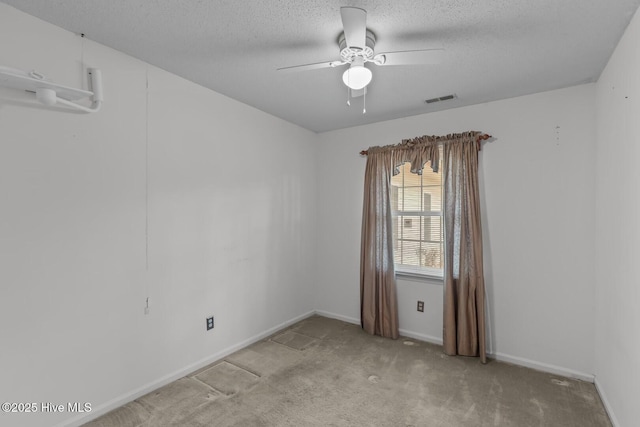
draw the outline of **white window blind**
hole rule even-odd
[[[406,163],[399,168],[400,173],[392,177],[391,184],[391,207],[393,214],[393,229],[394,259],[397,272],[402,273],[441,277],[443,273],[443,263],[442,174],[433,172],[430,163],[425,164],[422,175],[410,173],[410,164]]]

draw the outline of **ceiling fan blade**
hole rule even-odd
[[[347,47],[355,47],[360,49],[364,49],[366,45],[366,11],[363,9],[352,7],[341,7],[340,11],[342,20],[345,38]]]
[[[444,49],[426,49],[422,50],[414,50],[404,51],[388,52],[379,54],[374,57],[375,62],[379,65],[428,65],[441,64],[443,57]],[[382,59],[384,56],[384,62],[376,59]]]
[[[333,67],[331,66],[343,65],[338,61],[331,61],[327,62],[323,62],[307,64],[278,68],[277,71],[282,72],[290,72],[305,71]],[[335,63],[337,65],[331,65]]]

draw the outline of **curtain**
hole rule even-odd
[[[445,353],[451,355],[479,356],[482,363],[486,363],[485,332],[485,309],[482,246],[478,177],[478,153],[480,146],[478,139],[468,135],[443,144],[444,211],[445,249],[443,344]]]
[[[396,289],[393,252],[391,204],[389,199],[391,178],[393,166],[391,152],[376,152],[368,156],[365,174],[365,183],[361,246],[361,276],[360,280],[361,302],[361,321],[363,329],[371,334],[397,339],[399,335]]]
[[[432,164],[436,169],[439,162],[439,153],[437,143],[433,137],[423,137],[405,141],[399,145],[380,147],[371,147],[368,151],[365,177],[361,245],[360,290],[361,314],[361,323],[364,330],[371,334],[397,339],[399,335],[397,301],[393,249],[392,213],[390,199],[391,176],[399,173],[397,167],[407,161],[411,162],[413,173],[421,173],[425,163],[433,159]]]
[[[479,356],[482,363],[486,363],[485,334],[485,311],[481,229],[478,182],[478,152],[480,148],[480,140],[490,137],[477,131],[443,136],[424,136],[404,141],[400,144],[368,148],[365,175],[361,252],[360,288],[361,294],[361,321],[363,329],[369,333],[394,338],[399,336],[393,249],[392,215],[390,199],[391,177],[398,173],[397,167],[410,161],[412,173],[421,174],[425,164],[430,161],[434,172],[438,172],[439,158],[439,145],[443,146],[443,163],[445,250],[443,344],[445,353],[452,355]]]

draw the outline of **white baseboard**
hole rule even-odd
[[[72,418],[58,425],[58,427],[75,427],[80,426],[138,398],[174,381],[190,374],[235,352],[267,337],[278,331],[313,315],[316,311],[312,311],[286,321],[256,335],[224,349],[216,353],[179,370],[160,378],[137,389],[109,401],[102,405],[92,408],[92,412]]]
[[[413,338],[422,341],[442,345],[442,339],[440,338],[403,329],[400,329],[399,332],[401,335],[409,338]],[[343,321],[349,323],[360,325],[361,323],[360,319],[321,310],[316,310],[315,314],[325,317],[331,318]]]
[[[613,427],[619,427],[622,425],[618,421],[608,400],[607,396],[599,382],[596,376],[594,383],[597,391],[608,415]]]
[[[509,355],[502,353],[487,354],[487,356],[497,360],[541,371],[566,377],[573,378],[593,383],[594,381],[594,375],[581,372],[553,365],[535,361],[528,359]],[[437,337],[402,329],[400,329],[400,334],[404,336],[435,344],[442,345],[443,341],[441,337]]]
[[[524,358],[509,355],[497,352],[487,355],[497,360],[541,371],[566,377],[573,378],[593,383],[594,381],[594,375],[573,370]],[[399,330],[401,335],[407,337],[439,345],[443,343],[442,338],[428,335],[404,329]],[[349,323],[360,324],[360,319],[321,310],[316,310],[315,314],[344,321]]]
[[[319,310],[315,310],[315,314],[325,317],[331,318],[343,321],[349,323],[360,325],[361,323],[360,319],[346,316],[325,311]]]
[[[496,360],[530,368],[541,371],[566,377],[577,379],[584,381],[593,383],[595,378],[593,374],[589,374],[565,368],[528,359],[496,352],[488,355]]]
[[[442,345],[443,343],[442,338],[437,337],[428,335],[407,330],[403,329],[400,329],[399,332],[401,336],[403,336],[438,345]]]

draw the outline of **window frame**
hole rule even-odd
[[[443,269],[428,267],[421,267],[395,263],[395,255],[394,257],[394,268],[396,275],[405,279],[423,281],[436,281],[441,282],[444,278],[444,259],[442,259]],[[408,188],[404,184],[401,186],[391,186],[390,202],[392,202],[391,211],[392,217],[395,222],[399,216],[426,217],[430,217],[434,216],[440,218],[440,223],[443,228],[441,246],[442,248],[441,257],[444,258],[444,212],[441,205],[441,211],[424,210],[420,211],[401,211],[397,209],[399,194],[402,189]],[[437,172],[440,178],[440,191],[442,203],[444,201],[444,191],[441,172]],[[422,201],[424,207],[425,196],[430,193],[423,192]],[[405,239],[398,239],[394,237],[394,251],[397,240],[407,240]],[[427,241],[422,234],[420,241]],[[405,167],[406,162],[400,166]],[[421,188],[424,187],[421,180]]]

